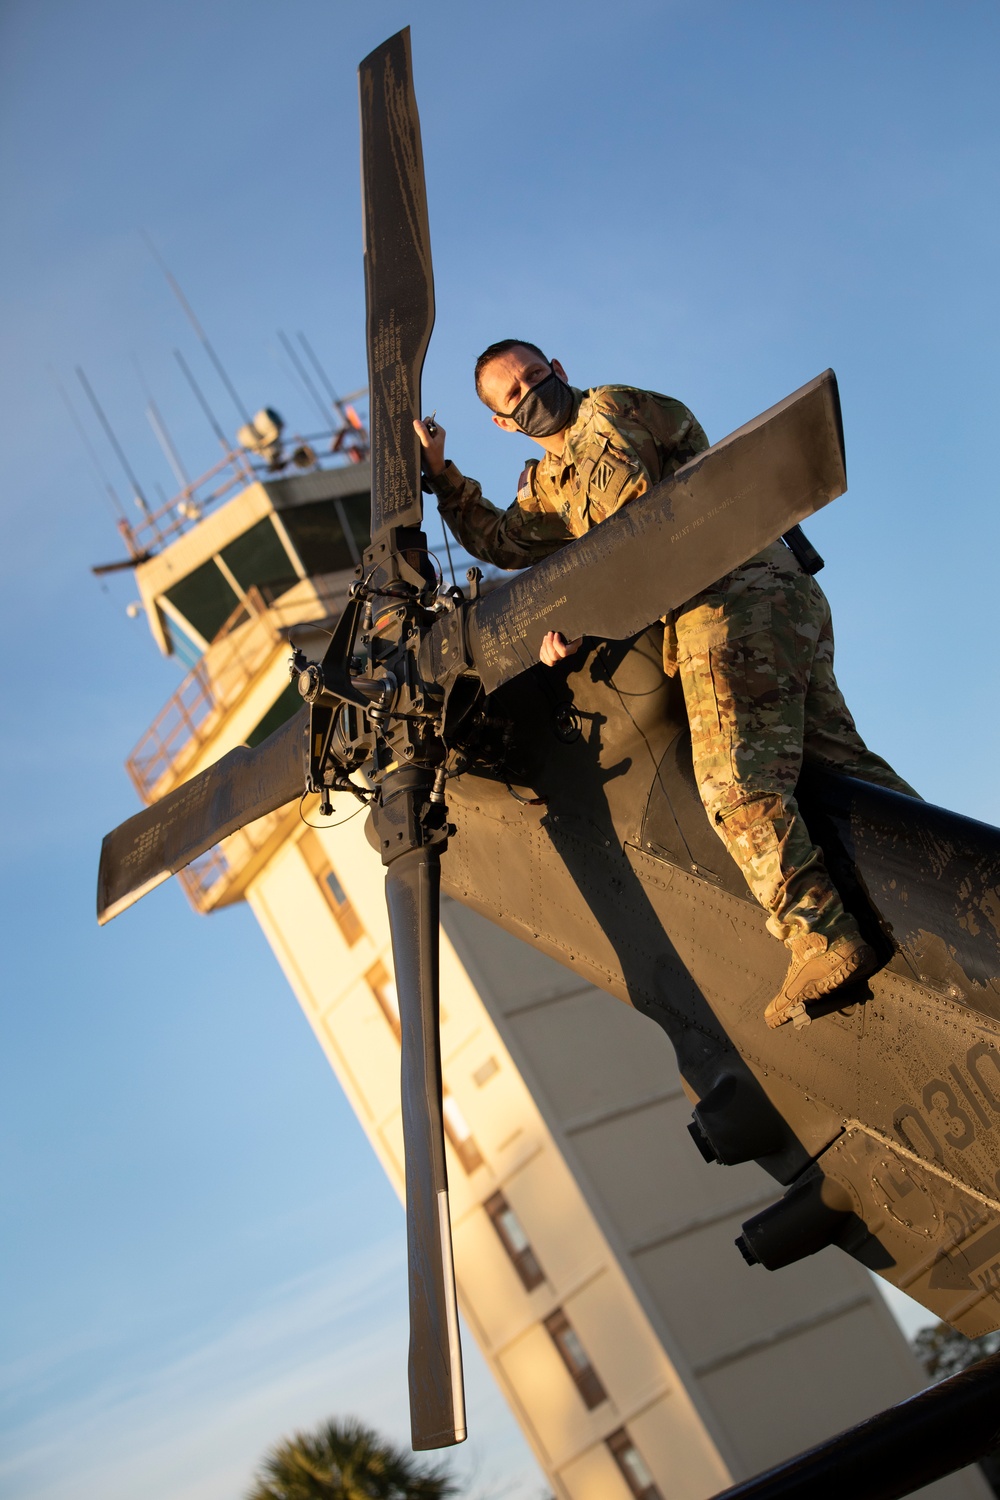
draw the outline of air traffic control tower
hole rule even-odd
[[[667,1038],[658,1027],[446,897],[441,953],[444,1101],[458,1290],[464,1318],[559,1500],[701,1500],[920,1389],[921,1373],[870,1275],[833,1248],[775,1274],[745,1265],[733,1244],[743,1220],[775,1199],[775,1184],[753,1164],[724,1169],[704,1164],[686,1129],[690,1111]],[[342,410],[338,458],[324,468],[307,446],[287,456],[273,414],[259,414],[254,457],[240,450],[127,535],[147,620],[160,651],[177,656],[187,675],[128,759],[128,771],[143,801],[155,801],[239,743],[258,744],[299,706],[288,680],[289,629],[309,648],[308,627],[332,628],[367,540],[369,470],[361,421]],[[398,1017],[380,863],[366,843],[361,816],[327,832],[305,827],[294,803],[236,834],[180,877],[199,913],[245,899],[250,905],[396,1192],[403,1197]],[[923,1490],[938,1500],[987,1500],[991,1492],[975,1468]]]

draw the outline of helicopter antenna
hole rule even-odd
[[[329,423],[330,418],[326,405],[307,372],[286,333],[279,329],[278,336],[295,368],[321,415],[323,421]]]
[[[182,289],[163,259],[147,231],[143,230],[141,232],[147,246],[163,273],[171,289],[192,325],[197,336],[209,357],[244,423],[252,426],[252,419],[201,325]]]
[[[48,372],[66,408],[72,422],[85,448],[97,479],[104,490],[119,520],[127,523],[126,511],[101,462],[72,403],[69,395],[53,367],[49,364]]]
[[[136,503],[147,518],[150,514],[150,509],[142,488],[126,457],[124,452],[81,366],[76,366],[76,374],[121,465],[130,483]]]

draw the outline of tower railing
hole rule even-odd
[[[283,807],[249,824],[221,844],[214,846],[178,873],[191,905],[198,911],[204,913],[226,905],[241,894],[251,868],[256,866],[260,854],[289,820],[289,807]]]
[[[221,716],[240,698],[252,679],[283,637],[260,591],[253,585],[212,641],[207,652],[183,680],[128,757],[125,765],[134,786],[147,804],[157,799],[163,779],[189,762],[198,747],[209,737]]]
[[[296,433],[273,453],[269,462],[242,446],[226,447],[223,456],[197,478],[189,481],[158,507],[152,510],[141,495],[135,496],[142,512],[141,519],[133,523],[122,517],[117,526],[135,563],[147,560],[180,535],[196,526],[207,512],[235,490],[257,481],[266,481],[303,467],[310,469],[325,468],[329,462],[357,464],[369,457],[369,441],[366,425],[353,406],[343,403],[336,422],[323,432],[303,435]],[[329,443],[328,455],[322,459],[313,445],[324,439]]]

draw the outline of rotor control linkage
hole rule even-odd
[[[385,712],[398,686],[392,673],[383,670],[378,677],[368,679],[361,677],[347,678],[342,668],[331,669],[324,663],[309,663],[297,672],[298,692],[307,703],[331,702],[352,704],[375,713]],[[349,694],[344,692],[345,679],[350,690]]]

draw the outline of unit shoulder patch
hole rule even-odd
[[[596,465],[591,476],[590,488],[603,493],[608,487],[617,472],[616,467],[607,456],[603,456]]]

